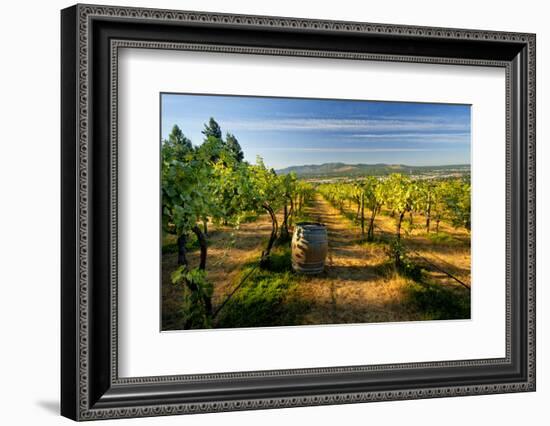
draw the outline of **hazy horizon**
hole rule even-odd
[[[268,166],[279,170],[290,167],[336,163],[343,163],[347,165],[366,164],[379,164],[435,167],[433,166],[470,165],[470,105],[399,102],[342,100],[183,94],[161,94],[161,137],[165,140],[176,123],[193,144],[198,145],[204,140],[201,131],[211,116],[218,122],[225,138],[226,132],[234,134],[241,145],[246,160],[253,163],[259,154]]]
[[[332,162],[320,163],[297,164],[293,164],[285,167],[277,168],[277,170],[281,170],[298,167],[311,167],[327,165],[332,164],[341,164],[347,166],[374,166],[378,165],[383,166],[397,166],[397,165],[405,167],[440,167],[463,166],[471,166],[471,163],[455,163],[443,164],[423,165],[421,164],[417,165],[398,163],[379,163],[381,162],[373,163],[349,163],[337,161]]]

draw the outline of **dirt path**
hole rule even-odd
[[[327,275],[332,278],[338,278],[344,276],[349,280],[367,280],[377,278],[377,273],[372,270],[373,266],[377,264],[381,259],[371,253],[367,253],[361,244],[357,231],[353,229],[350,222],[346,219],[324,199],[319,194],[311,204],[308,209],[315,220],[326,225],[328,233],[329,247],[327,267]]]
[[[312,219],[325,224],[328,229],[329,249],[326,272],[316,277],[304,277],[299,288],[301,297],[312,302],[313,308],[305,315],[304,322],[309,324],[370,322],[408,320],[415,319],[415,313],[410,311],[403,305],[405,280],[399,277],[386,278],[380,274],[380,267],[387,259],[383,245],[363,242],[359,239],[360,235],[352,222],[347,219],[318,194],[306,209],[306,214]]]

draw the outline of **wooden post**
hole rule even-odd
[[[364,201],[365,196],[363,191],[361,194],[361,232],[363,237],[364,235],[364,205],[365,201],[365,199]]]

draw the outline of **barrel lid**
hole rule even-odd
[[[320,227],[324,228],[326,227],[324,224],[316,222],[298,222],[296,225],[303,228],[316,228]]]

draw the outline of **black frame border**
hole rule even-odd
[[[61,306],[62,338],[61,414],[77,420],[284,407],[526,391],[535,391],[535,35],[528,34],[255,16],[84,5],[76,5],[61,12],[61,61],[62,261]],[[330,367],[315,369],[118,379],[116,359],[116,223],[112,215],[116,200],[116,116],[116,106],[112,102],[116,87],[116,62],[112,56],[118,47],[139,46],[145,48],[174,49],[194,46],[198,49],[281,55],[294,51],[303,56],[461,64],[505,67],[507,71],[507,231],[507,278],[509,285],[507,320],[510,325],[506,359],[369,366]]]

